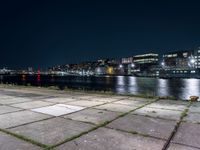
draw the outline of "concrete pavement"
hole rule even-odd
[[[0,150],[37,150],[44,149],[67,150],[160,150],[164,149],[175,150],[196,150],[200,149],[200,103],[191,103],[187,101],[164,100],[127,96],[113,95],[109,94],[69,91],[61,91],[33,88],[6,88],[0,87]]]

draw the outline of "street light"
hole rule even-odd
[[[193,58],[191,58],[190,61],[191,64],[194,64],[195,63],[195,59]]]
[[[135,66],[135,64],[132,63],[131,66],[133,69]]]
[[[119,68],[123,68],[123,65],[121,64],[120,63]]]
[[[165,64],[163,61],[161,64],[164,68]]]

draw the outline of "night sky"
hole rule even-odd
[[[76,63],[87,60],[95,60],[101,58],[119,58],[147,52],[155,52],[159,53],[177,50],[195,48],[200,46],[200,1],[184,0],[160,0],[156,1],[152,0],[92,0],[65,0],[61,1],[57,0],[52,1],[50,0],[27,0],[23,1],[17,0],[5,0],[0,2],[0,50],[1,54],[0,63],[0,68],[5,67],[13,68],[39,67],[44,68],[59,64]]]

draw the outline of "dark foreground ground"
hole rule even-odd
[[[187,101],[161,100],[126,96],[79,92],[67,91],[69,92],[35,88],[12,88],[0,86],[0,150],[28,150],[52,149],[59,150],[160,150],[164,149],[175,150],[200,150],[200,103],[191,103]]]

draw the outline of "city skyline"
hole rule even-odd
[[[153,52],[160,54],[170,52],[176,50],[182,50],[193,49],[199,46],[200,42],[200,31],[199,27],[200,23],[199,19],[200,15],[198,9],[199,1],[170,1],[166,2],[154,1],[149,2],[144,0],[139,2],[129,1],[80,1],[75,1],[17,1],[1,2],[1,20],[0,29],[1,33],[0,37],[1,41],[0,47],[1,53],[0,67],[19,68],[25,68],[30,67],[39,68],[45,68],[60,64],[79,63],[85,61],[90,61],[105,58],[115,58],[117,59],[138,54]]]

